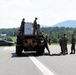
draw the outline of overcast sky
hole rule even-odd
[[[50,26],[63,21],[68,20],[76,20],[76,0],[0,0],[0,28],[6,28],[19,27],[21,22],[22,18],[25,18],[25,21],[28,22],[33,22],[35,17],[38,17],[38,23],[42,25],[45,25]]]

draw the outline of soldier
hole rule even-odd
[[[75,39],[74,34],[72,34],[71,45],[71,53],[69,54],[73,54],[74,53],[75,55]]]
[[[68,54],[67,44],[68,40],[66,34],[64,34],[63,39],[63,50],[64,54]]]
[[[36,34],[37,26],[37,17],[35,17],[34,24],[34,36]]]
[[[61,48],[61,54],[64,54],[63,48],[64,50],[63,43],[63,37],[61,35],[59,42],[59,44]]]
[[[47,42],[48,38],[48,36],[45,36],[44,43],[45,47],[48,51],[48,54],[50,54],[50,50],[49,50]]]
[[[38,23],[37,28],[37,35],[40,35],[40,25]]]
[[[23,36],[24,30],[25,19],[23,18],[21,22],[20,30]]]

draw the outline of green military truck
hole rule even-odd
[[[19,34],[17,36],[16,51],[17,56],[21,56],[22,54],[23,49],[25,52],[28,51],[37,51],[35,52],[39,55],[43,55],[44,51],[44,39],[43,35],[39,34],[41,35],[37,35],[37,34],[34,30],[34,28],[33,23],[26,22],[24,26],[24,32],[22,36],[19,32]]]

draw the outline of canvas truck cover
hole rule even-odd
[[[34,32],[33,23],[25,23],[24,28],[24,35],[33,35]]]

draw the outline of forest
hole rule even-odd
[[[58,43],[59,41],[59,39],[62,35],[63,37],[64,32],[66,34],[68,39],[68,43],[72,42],[71,41],[71,37],[74,32],[75,36],[76,39],[76,28],[71,28],[73,27],[69,28],[71,27],[41,27],[40,30],[45,34],[43,35],[48,35],[50,38],[52,43]],[[19,28],[6,28],[8,29],[3,28],[1,29],[0,30],[0,34],[7,34],[7,37],[5,38],[10,37],[16,37],[15,33],[16,33]],[[0,36],[1,39],[3,37],[1,36]]]

